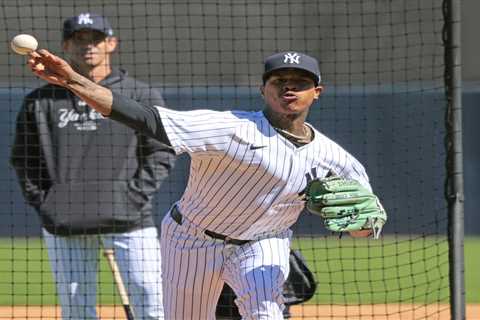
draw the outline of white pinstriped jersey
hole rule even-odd
[[[172,146],[177,154],[188,152],[191,157],[190,177],[185,192],[177,204],[183,216],[196,226],[235,238],[248,240],[256,238],[260,235],[281,232],[287,229],[296,221],[304,206],[302,193],[309,179],[325,177],[330,170],[340,176],[357,180],[370,189],[368,178],[364,168],[356,159],[337,144],[316,130],[313,141],[298,148],[273,128],[262,112],[229,111],[223,112],[209,110],[177,111],[156,107],[160,114],[161,120]]]

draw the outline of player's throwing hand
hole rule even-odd
[[[31,52],[28,59],[27,63],[31,69],[37,76],[50,83],[55,84],[62,86],[66,86],[68,81],[76,73],[66,61],[52,54],[48,51],[44,49],[39,50]]]

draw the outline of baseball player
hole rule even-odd
[[[66,62],[45,50],[31,53],[28,63],[33,72],[42,79],[69,89],[105,116],[125,124],[171,146],[177,154],[188,153],[191,158],[190,176],[184,195],[174,205],[162,221],[161,243],[165,317],[169,319],[214,319],[216,303],[224,284],[228,284],[237,296],[235,302],[243,319],[281,319],[284,306],[282,286],[289,273],[290,226],[296,221],[305,206],[304,191],[310,180],[334,175],[358,181],[367,190],[372,191],[364,167],[349,153],[305,121],[310,107],[323,91],[317,59],[295,51],[274,54],[266,59],[261,92],[265,101],[265,109],[259,112],[198,110],[178,112],[159,106],[144,107],[132,100],[97,85],[75,72]],[[372,229],[352,231],[355,236],[369,236]]]
[[[174,155],[170,148],[156,140],[138,134],[133,130],[103,116],[92,108],[86,100],[77,97],[64,87],[49,83],[27,95],[18,116],[15,141],[12,152],[11,161],[16,170],[22,190],[28,203],[39,213],[43,227],[43,235],[47,247],[61,305],[63,319],[96,319],[96,291],[99,248],[113,249],[135,313],[139,319],[163,319],[159,240],[152,216],[152,198],[172,166]],[[129,76],[126,71],[111,66],[110,59],[117,45],[117,40],[107,18],[91,13],[83,13],[64,21],[63,36],[63,48],[74,70],[94,83],[147,105],[163,105],[164,101],[159,93]]]

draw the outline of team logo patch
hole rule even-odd
[[[74,126],[76,130],[81,131],[94,131],[98,129],[98,124],[97,120],[105,119],[101,114],[96,111],[92,109],[86,112],[80,113],[73,109],[60,108],[58,112],[58,128],[63,128],[67,127],[70,123]],[[86,105],[86,103],[82,101],[79,101],[78,106]]]
[[[78,17],[78,24],[93,24],[93,21],[91,17],[90,18],[90,13],[81,13]]]
[[[300,55],[296,53],[286,53],[284,56],[284,63],[295,64],[300,64]]]

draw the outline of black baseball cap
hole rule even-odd
[[[274,54],[266,58],[264,66],[263,80],[264,84],[275,70],[290,68],[303,70],[308,72],[312,77],[316,85],[320,84],[321,78],[318,61],[314,58],[303,53],[292,51],[287,51]]]
[[[113,30],[107,18],[95,13],[80,13],[79,15],[69,18],[64,21],[63,28],[63,39],[66,40],[72,37],[73,33],[77,31],[85,29],[98,31],[103,33],[107,36],[113,36]]]

